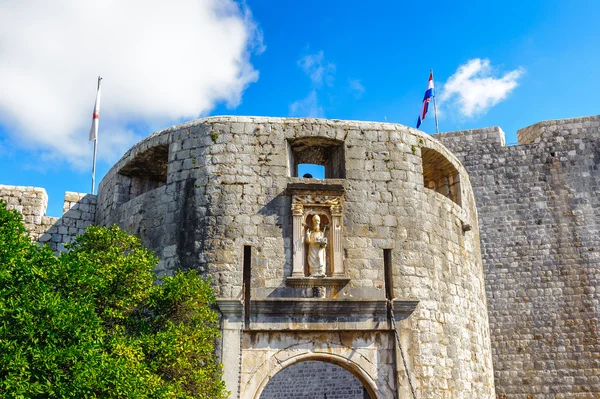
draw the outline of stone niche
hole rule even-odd
[[[343,265],[342,234],[344,188],[341,184],[318,182],[320,183],[289,183],[288,191],[292,198],[291,211],[293,218],[292,240],[293,244],[293,262],[292,275],[286,278],[287,285],[298,288],[313,288],[319,290],[318,296],[335,296],[341,287],[348,283],[349,279],[345,275]],[[327,288],[329,295],[324,294]]]

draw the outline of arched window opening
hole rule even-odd
[[[430,189],[447,197],[460,206],[461,206],[461,190],[459,172],[451,162],[444,156],[440,153],[432,149],[426,148],[421,148],[424,184],[425,188]]]
[[[369,393],[360,380],[347,370],[335,364],[322,361],[304,361],[292,365],[280,371],[270,380],[261,394],[259,399],[277,399],[281,398],[294,399],[321,399],[325,398],[334,399],[338,398],[353,399],[371,399]]]
[[[288,151],[290,172],[290,176],[295,177],[304,177],[305,174],[309,174],[314,178],[345,178],[345,167],[344,144],[342,141],[324,138],[314,137],[293,140],[288,142]],[[317,174],[313,173],[318,167],[322,167],[322,174]],[[315,168],[311,172],[310,168]],[[308,164],[309,170],[306,170]]]
[[[167,180],[168,150],[168,145],[160,145],[148,149],[135,155],[118,173],[125,178],[122,181],[122,193],[126,201],[130,200],[144,193],[162,186],[166,184]]]

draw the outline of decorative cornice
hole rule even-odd
[[[250,301],[250,323],[244,330],[251,331],[308,331],[312,330],[343,331],[363,330],[367,331],[380,330],[388,330],[392,328],[388,311],[388,301],[384,299],[291,298],[267,298]],[[241,318],[243,311],[243,304],[239,299],[219,298],[217,304],[225,320],[241,323]],[[394,320],[399,321],[407,318],[417,307],[419,301],[411,300],[394,299],[393,305]],[[238,328],[244,328],[239,324]]]
[[[320,180],[322,181],[309,183],[293,182],[288,183],[287,188],[288,192],[292,193],[303,192],[330,192],[338,194],[342,194],[346,191],[343,185],[337,182],[333,183],[327,182],[327,180]]]
[[[240,299],[232,298],[216,298],[216,302],[219,309],[224,315],[242,315],[243,305]]]
[[[252,300],[250,308],[252,314],[286,315],[286,316],[301,315],[330,315],[334,314],[338,315],[373,314],[385,314],[387,311],[387,300],[383,299],[368,299],[304,298],[268,298],[266,299]],[[395,299],[393,302],[393,309],[395,314],[410,315],[416,308],[419,302],[416,300],[409,300]]]
[[[295,277],[291,276],[286,278],[286,285],[290,287],[299,288],[303,288],[324,287],[331,288],[335,287],[340,288],[346,285],[351,279],[347,277]]]
[[[392,307],[394,314],[400,314],[407,315],[404,317],[407,317],[415,310],[419,303],[419,300],[397,299],[392,300]]]

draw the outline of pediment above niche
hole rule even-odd
[[[313,206],[323,210],[326,207],[337,207],[333,213],[341,215],[345,189],[343,185],[339,183],[331,182],[324,180],[319,180],[309,183],[297,182],[293,183],[289,183],[287,189],[292,198],[292,210],[293,214],[301,212],[304,206]]]
[[[295,203],[300,204],[329,205],[341,205],[342,199],[340,195],[313,194],[312,194],[297,194],[293,195],[292,202]]]

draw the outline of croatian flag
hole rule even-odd
[[[433,95],[434,85],[432,71],[430,71],[430,74],[427,89],[425,93],[420,114],[419,115],[416,127],[419,128],[422,122],[425,118],[427,113],[429,104]]]
[[[101,78],[99,78],[98,83],[98,89],[95,101],[92,124],[89,134],[89,141],[97,141],[98,136],[99,110],[100,106],[101,88]]]

